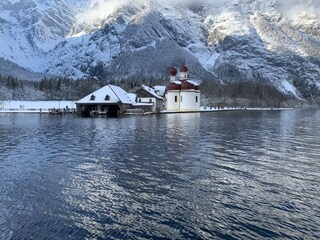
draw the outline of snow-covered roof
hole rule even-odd
[[[181,85],[183,83],[180,81],[171,81],[177,85]]]
[[[104,104],[102,103],[111,104],[116,104],[120,102],[123,104],[133,104],[134,102],[126,91],[121,88],[117,86],[111,85],[107,85],[90,94],[76,102],[76,104]],[[93,98],[91,97],[94,96]]]
[[[142,85],[142,89],[143,89],[149,93],[153,96],[159,99],[164,99],[157,93],[156,89],[145,85]]]
[[[131,102],[135,102],[136,100],[137,94],[133,93],[128,93],[129,98],[133,101]]]
[[[195,86],[199,86],[199,83],[196,82],[191,80],[186,81],[194,85]]]
[[[134,103],[133,105],[134,107],[141,106],[153,106],[153,103]]]
[[[164,96],[165,91],[166,87],[167,86],[154,86],[154,89],[159,92],[160,97],[161,96]]]

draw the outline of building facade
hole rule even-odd
[[[200,89],[198,83],[188,80],[188,69],[185,65],[180,68],[179,78],[177,77],[178,73],[177,68],[172,68],[170,71],[170,82],[167,84],[165,92],[165,109],[168,111],[178,111],[185,112],[200,111]]]
[[[161,110],[163,110],[163,106],[164,98],[160,95],[160,91],[152,87],[144,85],[142,85],[136,92],[136,102],[133,106],[138,107],[144,110],[144,112],[160,113]]]

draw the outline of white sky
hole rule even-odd
[[[108,16],[123,6],[128,5],[137,5],[146,3],[148,1],[153,1],[158,2],[164,5],[183,4],[198,4],[205,3],[213,5],[217,5],[231,3],[251,1],[245,0],[88,0],[88,5],[84,9],[82,13],[78,14],[77,18],[79,23],[91,23],[98,20],[102,19]],[[320,18],[320,0],[273,0],[279,3],[279,9],[282,13],[284,15],[290,19],[292,19],[299,14],[304,10],[310,14],[314,14]],[[256,0],[261,1],[263,0]]]
[[[305,11],[309,13],[309,14],[313,14],[318,17],[319,20],[320,16],[320,0],[277,0],[280,4],[280,9],[279,9],[282,13],[284,15],[290,19],[294,19],[296,15],[298,15],[302,13],[302,11]]]

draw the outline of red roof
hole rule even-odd
[[[181,90],[181,84],[180,84],[173,82],[171,82],[167,84],[165,92],[166,91],[167,93],[167,91],[172,90]]]
[[[172,76],[176,76],[178,72],[176,68],[174,67],[173,66],[170,70],[170,75]]]
[[[183,65],[180,70],[180,72],[188,72],[188,69],[186,65]]]
[[[196,88],[196,86],[188,81],[184,81],[183,83],[182,81],[181,88],[183,90],[195,90]]]

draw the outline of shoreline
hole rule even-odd
[[[216,109],[218,108],[211,109],[207,109],[203,108],[198,111],[172,111],[164,110],[157,114],[171,114],[192,113],[208,113],[217,112],[236,111],[279,111],[290,110],[294,110],[294,108],[224,108]],[[30,110],[24,109],[25,110],[13,109],[2,109],[4,110],[0,110],[0,114],[51,114],[49,109],[34,109]],[[71,111],[63,112],[63,109],[60,109],[62,113],[65,114],[72,114],[77,113]],[[142,115],[154,115],[157,113],[146,113]],[[139,115],[137,114],[123,114],[126,115]]]
[[[186,113],[205,113],[214,112],[233,111],[273,111],[292,110],[295,108],[221,108],[219,109],[215,108],[213,109],[201,109],[198,111],[171,111],[165,110],[160,112],[160,114],[169,114]]]
[[[4,101],[0,101],[0,114],[3,113],[21,113],[28,114],[26,113],[37,114],[48,114],[52,112],[53,111],[66,112],[66,113],[70,112],[74,112],[76,108],[75,103],[74,101],[61,100],[51,101],[20,101],[2,100]]]

